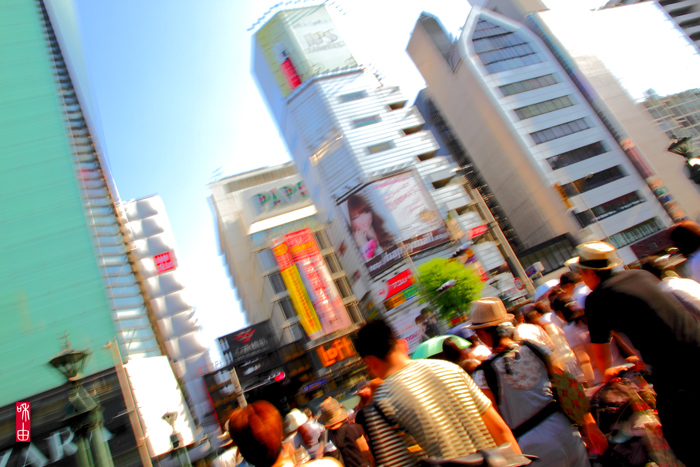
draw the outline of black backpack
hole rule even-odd
[[[356,424],[343,423],[339,429],[331,430],[329,436],[331,440],[340,452],[342,456],[342,463],[347,467],[365,467],[369,465],[363,454],[360,450],[355,440],[348,436],[348,431],[353,430],[363,430],[361,426]]]

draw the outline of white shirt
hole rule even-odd
[[[677,276],[666,276],[658,286],[663,290],[672,294],[683,304],[686,309],[700,320],[700,284],[694,280],[682,278]]]

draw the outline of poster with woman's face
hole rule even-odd
[[[359,250],[372,276],[399,262],[404,254],[403,248],[411,254],[450,240],[441,218],[427,192],[411,171],[374,182],[348,197],[340,206],[353,239]]]

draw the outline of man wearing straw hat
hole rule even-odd
[[[700,405],[698,398],[700,394],[700,378],[697,371],[688,364],[696,365],[700,358],[700,322],[684,309],[682,304],[670,294],[665,293],[658,288],[658,279],[648,272],[641,270],[631,270],[614,273],[613,269],[622,264],[622,260],[618,257],[614,246],[599,240],[582,244],[577,247],[579,255],[566,262],[568,266],[579,270],[586,285],[592,290],[584,303],[596,365],[610,380],[618,371],[611,367],[610,341],[612,330],[624,333],[639,351],[644,361],[652,367],[654,387],[657,393],[657,408],[665,436],[678,458],[688,465],[695,465],[698,455],[694,447],[700,433]]]

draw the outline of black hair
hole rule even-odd
[[[462,357],[462,353],[455,342],[452,338],[448,338],[443,341],[442,349],[445,361],[446,360],[454,363],[458,363]]]
[[[367,323],[359,330],[354,340],[355,349],[361,357],[373,356],[378,358],[384,360],[396,344],[396,338],[392,329],[385,321],[379,319]]]
[[[611,269],[604,269],[600,270],[592,269],[592,270],[600,280],[601,282],[606,280],[613,276],[613,270]]]
[[[580,273],[572,271],[563,273],[560,279],[559,286],[562,287],[569,284],[576,284],[582,281]]]
[[[653,274],[658,278],[661,279],[666,262],[659,261],[660,257],[658,256],[648,256],[641,259],[640,262],[642,269],[649,272]]]
[[[700,248],[700,225],[691,221],[682,221],[671,228],[670,236],[671,240],[684,256],[688,257],[689,256]]]

